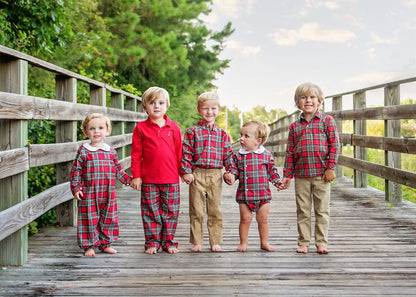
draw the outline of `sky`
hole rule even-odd
[[[209,28],[219,31],[230,21],[235,31],[227,40],[220,59],[231,59],[230,67],[225,70],[223,75],[219,75],[214,83],[220,96],[222,105],[247,111],[258,105],[265,106],[267,110],[280,108],[290,113],[296,110],[293,99],[296,87],[305,82],[311,82],[320,86],[326,96],[337,94],[383,83],[416,76],[416,0],[340,0],[336,1],[302,0],[214,0],[211,12],[204,20]],[[383,105],[383,94],[381,90],[367,93],[367,106]],[[416,98],[416,82],[401,86],[401,98]],[[348,104],[347,99],[343,99],[344,108],[348,108]]]

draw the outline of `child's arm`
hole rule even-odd
[[[140,190],[141,188],[142,183],[142,179],[139,177],[137,178],[133,178],[131,182],[131,187],[137,190]]]
[[[189,128],[185,133],[183,138],[182,151],[182,155],[180,173],[181,174],[184,181],[189,184],[190,178],[189,174],[192,175],[192,179],[193,181],[192,168],[192,163],[194,152],[194,144],[195,140],[194,137],[195,137],[193,132],[191,128]],[[185,176],[187,176],[186,180]]]
[[[188,184],[192,183],[194,180],[195,179],[193,174],[191,173],[186,173],[188,174],[184,174],[183,177],[183,181]]]
[[[329,183],[333,181],[335,178],[335,171],[331,169],[326,169],[326,170],[323,175],[322,178],[325,182]]]
[[[229,172],[225,172],[223,176],[225,182],[229,185],[233,185],[235,181],[235,175]]]
[[[84,196],[82,191],[79,191],[74,194],[75,199],[80,200],[84,197],[82,196]]]
[[[291,181],[291,179],[289,178],[283,178],[283,179],[279,185],[278,188],[280,190],[284,190],[289,188]]]

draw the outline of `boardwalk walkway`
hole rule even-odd
[[[128,187],[118,190],[121,237],[115,246],[120,253],[113,255],[100,253],[94,258],[85,258],[76,245],[76,228],[68,227],[59,228],[51,227],[32,237],[29,244],[30,251],[29,260],[23,267],[3,267],[0,271],[0,296],[370,296],[416,296],[416,207],[408,203],[390,209],[384,201],[384,193],[369,189],[354,189],[350,181],[341,178],[332,189],[330,240],[330,255],[318,255],[312,246],[308,255],[295,254],[297,234],[293,188],[283,192],[273,190],[274,196],[271,206],[270,223],[270,243],[275,246],[277,252],[269,253],[260,250],[256,222],[252,224],[248,253],[234,252],[238,242],[238,208],[234,200],[235,187],[224,186],[223,208],[224,216],[224,234],[223,253],[210,253],[206,243],[202,253],[191,253],[188,241],[189,229],[187,185],[183,186],[180,218],[177,234],[181,252],[175,255],[164,253],[149,256],[143,253],[143,234],[139,213],[139,193]]]

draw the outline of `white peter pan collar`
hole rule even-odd
[[[84,143],[83,146],[84,147],[88,150],[91,151],[97,151],[99,150],[110,151],[110,146],[106,143],[104,143],[102,148],[93,147],[90,143]]]
[[[265,150],[264,146],[261,145],[257,150],[252,153],[258,154],[260,154],[264,152]],[[245,155],[251,153],[251,152],[246,151],[245,149],[241,147],[239,151],[239,154]]]

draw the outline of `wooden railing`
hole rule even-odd
[[[57,221],[64,225],[76,226],[76,207],[69,186],[69,174],[78,146],[83,142],[77,140],[77,123],[83,120],[87,114],[94,112],[105,114],[112,122],[112,136],[105,141],[117,149],[120,162],[125,169],[130,168],[130,150],[134,125],[148,116],[142,112],[141,98],[110,86],[0,45],[0,265],[22,265],[27,259],[28,238],[26,225],[53,207],[57,207]],[[28,66],[42,68],[55,76],[55,100],[31,96],[28,96]],[[28,173],[29,168],[56,163],[56,186],[28,199]],[[52,144],[28,144],[28,120],[56,120],[56,141]],[[81,83],[87,84],[89,88],[89,105],[77,103],[77,85]],[[107,96],[111,102],[111,106],[107,106]]]
[[[342,176],[342,165],[354,169],[354,187],[367,187],[367,173],[385,179],[385,198],[393,205],[401,202],[402,196],[401,184],[416,189],[416,174],[401,169],[401,153],[416,154],[416,138],[402,138],[400,131],[400,119],[416,119],[416,104],[400,105],[400,86],[409,83],[416,81],[416,77],[407,79],[373,86],[366,88],[329,96],[327,96],[325,101],[332,100],[332,109],[324,112],[332,115],[335,119],[340,133],[340,139],[342,146],[349,145],[353,146],[354,154],[353,158],[340,154],[336,171],[337,177]],[[299,116],[300,112],[296,112],[270,124],[271,132],[266,147],[273,152],[278,165],[283,166],[289,125]],[[366,108],[366,92],[374,89],[384,89],[384,106],[380,107]],[[368,136],[366,130],[366,120],[384,120],[384,137]],[[367,148],[384,150],[384,164],[378,164],[367,161]],[[353,109],[349,110],[343,110],[343,97],[347,95],[352,95]],[[353,124],[353,134],[343,133],[343,121],[351,120]]]

